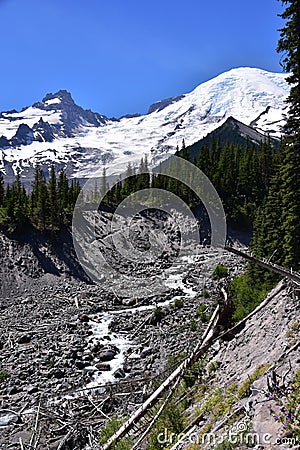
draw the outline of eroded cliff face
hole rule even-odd
[[[174,445],[171,449],[203,449],[252,448],[279,449],[298,448],[297,425],[299,434],[299,393],[290,391],[300,369],[299,338],[300,325],[299,321],[300,307],[299,290],[284,280],[267,296],[266,304],[249,318],[235,333],[230,341],[217,340],[206,359],[206,386],[201,385],[200,379],[195,402],[187,413],[191,418],[199,416],[198,424],[190,429],[182,443]]]
[[[73,245],[71,232],[66,229],[55,235],[51,235],[51,233],[43,233],[31,227],[21,232],[7,233],[0,229],[0,297],[7,297],[12,299],[19,295],[23,295],[29,289],[44,288],[47,284],[54,285],[61,280],[75,279],[89,282],[88,278],[81,267],[77,260]]]

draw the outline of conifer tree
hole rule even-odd
[[[18,227],[26,223],[27,219],[27,200],[26,193],[24,188],[21,184],[20,174],[18,172],[12,187],[11,195],[12,209],[12,217],[14,224]]]
[[[126,173],[126,177],[123,184],[123,188],[122,195],[125,197],[129,195],[135,191],[136,189],[136,171],[134,166],[129,162],[127,166]]]
[[[0,207],[3,206],[4,200],[5,191],[3,175],[2,176],[2,172],[0,172]]]
[[[8,186],[7,184],[5,191],[4,202],[4,206],[6,215],[6,219],[11,220],[9,219],[13,219],[13,201],[14,201],[12,193],[12,189],[9,184]]]
[[[96,203],[98,200],[100,196],[100,195],[97,179],[94,180],[94,185],[92,195],[92,201]]]
[[[265,206],[262,211],[263,216],[260,220],[260,224],[253,239],[256,244],[256,251],[269,255],[276,245],[278,249],[275,260],[289,267],[299,270],[300,264],[300,184],[299,180],[300,166],[300,69],[299,65],[300,57],[300,0],[282,0],[282,4],[287,6],[281,16],[285,21],[285,25],[280,31],[280,38],[276,49],[284,54],[282,65],[285,71],[290,73],[287,80],[291,85],[290,94],[288,98],[289,110],[287,121],[284,128],[285,136],[277,159],[281,165],[273,175]],[[264,235],[264,240],[257,237]]]
[[[291,85],[290,94],[288,100],[290,108],[285,128],[286,137],[285,142],[285,151],[281,169],[282,191],[282,199],[283,205],[281,222],[279,223],[284,233],[283,243],[284,261],[285,265],[289,267],[299,268],[300,262],[300,184],[299,180],[300,166],[300,60],[300,0],[283,0],[282,3],[287,6],[281,17],[286,21],[285,25],[280,31],[280,38],[278,42],[277,50],[284,53],[284,57],[282,62],[284,70],[291,73],[287,80]]]
[[[62,168],[59,173],[58,181],[57,186],[58,196],[59,218],[60,226],[61,226],[65,223],[66,219],[66,214],[69,210],[70,212],[69,195],[69,185],[67,177],[65,172]]]
[[[210,153],[208,145],[203,145],[199,150],[197,162],[197,167],[211,180],[212,170],[210,158]]]
[[[49,212],[50,218],[49,216],[50,227],[51,229],[55,229],[58,225],[58,211],[57,190],[57,183],[56,176],[53,164],[50,170],[50,174],[48,186],[49,208]]]
[[[32,186],[32,190],[30,204],[30,215],[33,221],[37,226],[43,230],[47,229],[46,228],[47,217],[48,207],[48,191],[45,176],[42,170],[38,164],[34,171],[34,180]]]
[[[284,264],[288,267],[299,268],[300,260],[300,184],[299,180],[300,166],[300,162],[299,145],[298,141],[299,137],[295,137],[295,141],[290,143],[288,139],[287,141],[283,163],[280,171],[281,177],[282,207],[282,214],[281,221],[276,223],[277,227],[282,229],[283,233],[283,244]]]
[[[186,147],[185,141],[183,138],[182,143],[182,145],[180,155],[183,159],[188,160],[189,160],[189,155],[188,151]]]
[[[137,181],[137,188],[138,190],[143,189],[148,189],[150,186],[150,176],[149,172],[147,155],[146,154],[145,158],[141,158],[141,159]]]
[[[101,198],[107,191],[108,186],[106,173],[106,169],[104,166],[102,173],[101,184],[100,188]]]
[[[299,133],[300,113],[300,0],[281,0],[281,4],[286,5],[285,11],[280,16],[286,21],[284,27],[278,31],[280,31],[280,38],[278,42],[277,51],[284,54],[281,63],[284,71],[290,74],[286,81],[291,84],[290,94],[288,100],[290,107],[288,119],[285,128],[287,134]]]

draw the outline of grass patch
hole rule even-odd
[[[185,413],[186,405],[182,402],[176,405],[176,401],[173,398],[166,406],[149,436],[147,446],[147,450],[157,450],[164,449],[171,444],[167,443],[169,442],[163,443],[159,442],[158,435],[164,436],[167,431],[168,438],[173,433],[175,436],[180,434],[184,429],[186,425],[187,421],[184,414]]]
[[[251,389],[250,389],[254,381],[255,381],[261,378],[265,373],[270,366],[272,364],[268,363],[270,364],[262,365],[258,366],[255,370],[253,374],[248,377],[242,384],[237,393],[239,399],[246,397],[249,397],[251,393]]]
[[[204,403],[201,408],[199,412],[202,413],[210,414],[212,418],[212,424],[218,419],[225,416],[231,409],[233,405],[237,402],[237,395],[238,385],[235,383],[225,389],[221,388],[216,388],[209,392]]]
[[[116,432],[125,421],[125,419],[121,419],[121,420],[114,418],[113,417],[101,431],[99,443],[103,445],[104,444],[108,441],[111,436]],[[113,450],[130,450],[132,447],[132,442],[130,438],[126,437],[119,441],[114,445],[110,448]]]

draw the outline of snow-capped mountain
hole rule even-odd
[[[19,169],[24,177],[31,178],[32,168],[38,161],[46,170],[53,162],[57,168],[64,167],[72,177],[85,178],[91,176],[105,165],[111,175],[123,172],[128,162],[138,163],[143,155],[147,155],[153,165],[173,154],[184,138],[187,145],[192,144],[220,126],[231,116],[258,131],[279,137],[281,128],[284,123],[287,106],[285,101],[290,89],[286,79],[287,75],[269,72],[253,68],[237,68],[224,73],[198,86],[190,93],[160,101],[150,106],[148,114],[141,116],[125,116],[119,119],[110,119],[100,114],[85,110],[75,104],[70,94],[66,91],[60,91],[54,94],[47,94],[42,101],[25,108],[20,113],[14,110],[0,113],[0,168],[8,178]]]

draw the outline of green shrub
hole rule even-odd
[[[180,298],[176,298],[174,302],[174,307],[177,308],[182,308],[184,303],[182,299]]]
[[[50,368],[53,368],[55,364],[55,357],[53,356],[51,356],[49,360],[49,364]]]
[[[200,319],[202,323],[207,323],[210,319],[210,314],[206,313],[207,307],[207,305],[201,303],[196,312],[196,316]]]
[[[226,265],[218,264],[214,269],[212,273],[211,278],[215,280],[218,280],[227,276],[228,274],[228,269]]]
[[[201,294],[203,298],[209,298],[210,296],[209,292],[207,291],[209,290],[203,289],[202,294]]]
[[[196,316],[199,316],[197,317],[201,316],[202,312],[203,314],[207,308],[207,305],[206,305],[202,303],[203,304],[200,304],[196,312]]]
[[[201,323],[205,323],[209,322],[211,315],[210,315],[206,313],[202,313],[199,318],[201,318],[199,319],[203,322]]]
[[[211,375],[216,372],[219,366],[219,365],[218,361],[213,361],[215,362],[211,362],[207,367],[207,370],[209,374],[210,375]]]
[[[296,336],[299,331],[300,325],[298,321],[295,321],[291,326],[289,331],[287,331],[286,336],[286,337],[290,338],[294,338]]]
[[[152,319],[151,318],[151,323],[155,325],[155,324],[160,323],[163,318],[165,314],[161,307],[156,307],[153,312]]]
[[[202,377],[205,367],[205,359],[201,358],[193,364],[187,371],[184,375],[183,378],[184,383],[187,388],[194,386],[196,382],[200,382],[198,381],[203,378]]]
[[[216,419],[223,417],[230,411],[232,407],[237,401],[236,395],[237,389],[237,384],[229,385],[226,389],[220,388],[216,388],[211,391],[207,397],[206,400],[202,406],[201,411],[203,413],[207,413],[212,415]]]
[[[193,319],[190,323],[190,330],[194,332],[197,331],[197,322],[194,320]]]
[[[2,382],[9,377],[9,372],[5,370],[4,370],[0,372],[0,383]]]
[[[270,285],[259,283],[257,285],[247,272],[246,273],[233,279],[230,285],[230,295],[234,303],[235,307],[235,311],[233,316],[235,323],[241,320],[249,314],[263,301],[270,289]]]

